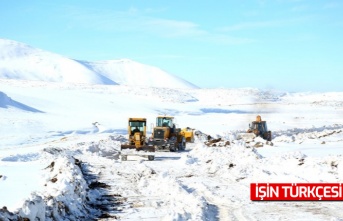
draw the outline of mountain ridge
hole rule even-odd
[[[129,59],[125,59],[98,61],[87,61],[68,58],[61,55],[33,47],[24,43],[19,42],[7,39],[0,39],[0,78],[24,80],[34,80],[50,82],[71,83],[99,84],[108,85],[150,86],[151,87],[182,88],[198,88],[197,86],[181,78],[168,73],[157,67],[146,65]]]

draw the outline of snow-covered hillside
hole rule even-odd
[[[122,59],[118,60],[113,60],[105,61],[91,62],[79,61],[93,71],[102,75],[108,78],[121,85],[132,85],[157,87],[174,88],[196,88],[196,86],[180,78],[170,74],[156,67],[151,66],[143,64],[127,59]]]
[[[292,183],[322,182],[343,183],[343,92],[321,93],[288,93],[247,88],[235,89],[188,89],[119,85],[103,85],[0,79],[0,220],[19,220],[25,218],[32,220],[167,220],[309,220],[343,220],[343,214],[340,202],[256,202],[249,199],[249,183],[265,183],[269,182]],[[176,117],[178,126],[196,128],[197,135],[194,143],[188,143],[185,151],[155,153],[155,160],[151,162],[137,156],[122,162],[119,157],[120,144],[126,142],[127,124],[128,117],[146,117],[148,124],[148,134],[151,134],[151,125],[159,114],[168,114]],[[272,132],[271,144],[260,137],[248,142],[238,139],[238,134],[245,131],[257,115],[261,115]],[[208,135],[218,139],[216,143],[207,142]]]
[[[23,43],[5,39],[0,39],[0,78],[24,80],[33,80],[50,82],[69,83],[101,84],[110,85],[122,84],[123,85],[134,85],[156,87],[179,88],[196,88],[196,86],[186,81],[155,67],[142,64],[126,59],[94,62],[84,61],[80,61],[64,57],[63,56],[32,47]]]

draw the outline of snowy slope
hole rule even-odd
[[[83,61],[79,61],[67,58],[57,54],[34,48],[25,44],[10,40],[0,39],[0,78],[24,80],[33,80],[50,82],[69,83],[101,84],[108,85],[124,84],[127,85],[136,85],[154,87],[181,88],[196,88],[196,86],[184,80],[170,74],[155,67],[128,60],[118,60],[94,62]]]

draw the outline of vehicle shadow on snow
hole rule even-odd
[[[159,156],[155,156],[154,162],[155,161],[159,161],[174,160],[178,160],[182,157],[173,157]]]
[[[175,160],[179,160],[181,159],[181,155],[183,153],[187,153],[191,151],[192,150],[187,149],[185,150],[184,150],[177,152],[171,152],[173,153],[180,154],[179,156],[160,156],[156,155],[154,160],[157,161]],[[166,153],[168,153],[167,151]]]

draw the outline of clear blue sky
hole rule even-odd
[[[232,88],[243,87],[270,88],[289,91],[343,91],[343,1],[339,0],[225,0],[220,1],[182,0],[163,1],[151,0],[143,1],[117,0],[97,1],[91,0],[57,1],[1,0],[0,5],[0,37],[18,41],[75,59],[93,61],[126,58],[150,65],[156,66],[170,73],[183,78],[201,87],[207,88],[220,87]]]

